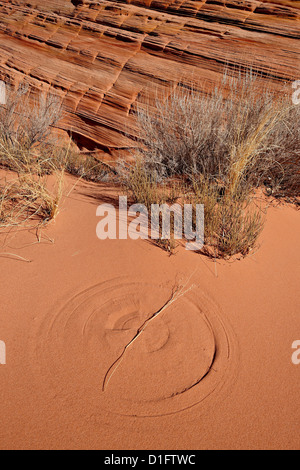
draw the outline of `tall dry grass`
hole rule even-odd
[[[49,140],[52,127],[57,123],[61,116],[61,103],[58,98],[53,95],[43,95],[32,101],[29,96],[29,89],[22,85],[15,90],[8,87],[6,105],[0,106],[0,167],[10,170],[9,178],[3,177],[0,183],[0,227],[9,227],[34,223],[39,225],[48,223],[57,216],[63,191],[64,170],[58,171],[53,158],[53,146]],[[53,176],[50,183],[47,176],[50,172]]]
[[[177,175],[192,178],[200,173],[210,179],[222,179],[233,193],[241,185],[249,182],[257,187],[267,181],[275,193],[284,193],[284,188],[288,189],[287,180],[292,180],[294,194],[300,191],[299,161],[300,145],[300,129],[299,125],[300,107],[292,104],[290,92],[277,94],[268,88],[268,81],[260,77],[251,70],[240,70],[234,77],[225,72],[221,82],[209,97],[200,89],[180,86],[168,96],[163,99],[156,98],[155,107],[145,104],[139,105],[136,112],[137,124],[139,130],[140,140],[137,157],[143,159],[146,168],[155,175],[158,181]]]
[[[131,175],[126,182],[135,201],[149,204],[157,202],[159,190],[175,178],[181,180],[181,185],[177,186],[177,197],[194,205],[198,203],[205,205],[205,251],[224,258],[239,254],[245,255],[257,246],[258,237],[263,227],[263,215],[252,203],[253,193],[257,188],[264,187],[270,195],[297,198],[300,191],[300,129],[299,124],[300,108],[292,104],[290,93],[275,94],[268,87],[268,83],[251,70],[240,70],[232,77],[226,71],[221,82],[209,96],[199,89],[180,86],[165,99],[157,99],[154,107],[146,104],[138,105],[136,116],[140,138]]]
[[[0,168],[7,169],[13,173],[8,180],[0,179],[0,227],[8,227],[36,223],[44,225],[48,223],[57,216],[63,193],[63,183],[65,171],[85,180],[97,182],[107,180],[114,171],[109,165],[99,161],[91,155],[84,155],[80,153],[70,139],[69,145],[61,144],[53,137],[52,130],[63,116],[61,99],[52,93],[32,96],[31,91],[27,85],[22,84],[15,89],[8,86],[6,91],[6,104],[0,107]]]
[[[252,204],[254,195],[246,191],[235,192],[233,196],[230,191],[226,192],[223,187],[205,178],[202,175],[193,181],[191,190],[185,196],[184,200],[195,208],[197,204],[203,204],[205,225],[204,227],[205,245],[203,249],[204,253],[214,258],[223,258],[227,259],[238,254],[245,256],[258,247],[258,238],[264,226],[264,214],[259,206]]]
[[[119,171],[119,181],[127,195],[133,201],[137,203],[142,204],[146,207],[148,214],[152,214],[152,204],[156,204],[161,205],[167,203],[172,204],[178,200],[182,191],[182,183],[179,181],[169,181],[168,184],[162,185],[158,185],[154,175],[146,168],[143,161],[138,159],[134,165],[128,164],[124,162],[120,162],[118,169]],[[174,225],[174,218],[172,213],[170,221],[171,223],[170,231],[171,239],[161,239],[153,240],[153,243],[166,250],[169,252],[173,253],[176,247],[176,243],[174,237],[175,228]],[[160,236],[162,233],[162,214],[159,215],[159,226]]]
[[[50,187],[47,177],[43,177],[30,173],[24,173],[15,178],[4,181],[0,181],[0,226],[5,228],[23,225],[34,224],[38,226],[44,226],[57,217],[63,193],[63,171],[55,175],[55,180],[54,187]]]

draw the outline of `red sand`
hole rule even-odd
[[[1,311],[0,340],[5,341],[7,350],[7,365],[0,365],[0,449],[7,449],[209,449],[299,448],[299,389],[300,367],[292,364],[292,342],[300,339],[299,294],[300,251],[298,247],[300,224],[299,211],[283,205],[269,209],[265,229],[260,239],[261,248],[245,259],[233,262],[217,262],[180,248],[175,256],[170,256],[147,241],[119,240],[99,241],[96,236],[96,207],[116,194],[111,187],[80,183],[64,202],[57,220],[44,232],[41,243],[37,243],[33,233],[23,232],[1,236],[1,253],[14,253],[33,262],[29,263],[1,255]],[[131,342],[140,326],[163,307],[175,286],[184,286],[184,294],[148,323],[135,341]],[[67,183],[70,187],[75,182],[67,177]]]

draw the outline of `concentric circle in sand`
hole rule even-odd
[[[139,416],[151,416],[174,413],[191,407],[213,396],[232,377],[235,361],[235,343],[229,327],[223,320],[219,311],[212,301],[197,288],[189,290],[176,298],[169,289],[158,285],[116,279],[90,288],[71,299],[57,314],[46,320],[39,332],[40,338],[39,355],[45,373],[51,376],[51,387],[61,387],[64,383],[64,392],[93,403],[96,413],[104,408],[115,413]]]

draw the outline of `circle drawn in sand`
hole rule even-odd
[[[66,383],[65,388],[83,400],[92,402],[95,411],[104,407],[114,413],[139,416],[154,416],[174,413],[191,407],[212,397],[232,376],[235,359],[235,343],[229,327],[225,327],[215,304],[197,288],[190,290],[183,295],[173,294],[167,288],[153,284],[133,282],[117,279],[93,287],[79,294],[64,306],[60,312],[43,326],[40,354],[52,376],[52,383]]]

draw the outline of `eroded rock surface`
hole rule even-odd
[[[165,0],[121,0],[117,1],[57,0],[16,0],[12,1],[0,0],[0,80],[19,82],[25,78],[36,90],[54,88],[63,97],[67,114],[61,126],[72,134],[74,139],[83,147],[90,149],[98,148],[115,157],[119,150],[133,145],[130,135],[135,135],[134,120],[131,111],[137,100],[141,101],[176,85],[180,81],[200,80],[210,87],[217,79],[226,63],[232,67],[250,62],[255,69],[268,72],[277,82],[300,79],[300,1],[215,0],[199,1]]]

